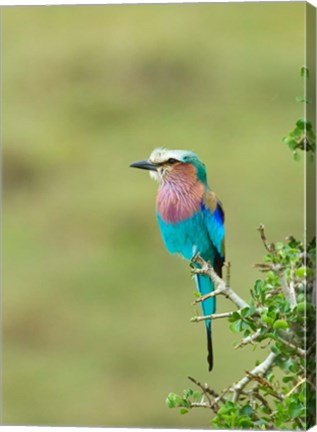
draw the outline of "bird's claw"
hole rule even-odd
[[[199,254],[200,253],[196,252],[191,259],[190,265],[193,266],[194,264],[195,262],[196,264],[198,257],[199,259]]]

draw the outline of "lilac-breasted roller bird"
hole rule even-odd
[[[168,251],[172,254],[179,254],[187,260],[192,260],[197,253],[212,265],[218,275],[222,278],[222,269],[225,254],[224,247],[224,213],[221,202],[217,198],[215,194],[208,186],[205,165],[194,152],[183,150],[170,150],[163,148],[158,148],[153,151],[148,159],[133,163],[131,167],[149,170],[150,176],[159,182],[156,204],[156,213],[162,237]],[[207,275],[195,275],[197,288],[201,295],[207,294],[214,290],[214,284]],[[208,362],[210,372],[213,367],[213,352],[212,343],[211,320],[207,319],[205,323],[207,332]],[[216,297],[210,297],[202,302],[203,315],[209,315],[215,313],[216,307]]]

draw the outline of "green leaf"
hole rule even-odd
[[[255,283],[254,290],[256,294],[260,294],[262,285],[262,281],[261,280],[257,280]]]
[[[305,118],[301,118],[296,122],[296,126],[301,130],[311,130],[312,128],[312,123],[308,120]]]
[[[253,305],[253,301],[250,305],[249,310],[249,316],[251,316],[256,312],[256,308],[254,304]]]
[[[307,270],[306,266],[303,266],[299,268],[295,271],[296,276],[301,277],[299,278],[304,278],[306,274],[306,270]]]
[[[248,329],[246,329],[243,334],[243,336],[244,338],[249,336],[251,333],[252,332]]]
[[[276,345],[272,345],[271,347],[271,351],[275,354],[279,354],[280,352],[280,351],[277,347]]]
[[[238,320],[240,320],[240,314],[236,311],[235,310],[229,318],[228,316],[228,321],[230,322],[234,322]]]
[[[230,325],[230,327],[231,331],[236,332],[236,333],[241,331],[242,329],[242,321],[240,320],[238,320],[236,321]]]
[[[241,410],[241,414],[246,416],[250,416],[252,414],[253,410],[251,406],[249,405],[245,405]]]
[[[299,278],[304,278],[305,276],[310,277],[314,275],[314,271],[311,269],[305,266],[300,266],[295,272],[296,276],[301,277]]]
[[[276,335],[274,333],[270,332],[269,332],[265,334],[267,338],[269,338],[275,340],[276,340]]]
[[[316,137],[314,132],[312,128],[311,130],[307,130],[307,134],[308,138],[312,140],[313,141],[315,141]]]
[[[300,140],[302,138],[303,130],[301,128],[297,127],[296,127],[293,132],[293,133],[295,140]]]
[[[194,391],[190,388],[186,389],[185,389],[183,393],[184,398],[186,398],[186,399],[193,395]]]
[[[183,406],[184,404],[185,402],[186,404],[186,400],[185,400],[179,396],[177,395],[175,395],[175,401],[178,405]]]
[[[177,406],[174,396],[176,395],[174,393],[170,393],[166,399],[165,401],[167,406],[170,408],[173,408]]]
[[[309,71],[307,67],[306,66],[302,66],[300,70],[300,76],[304,78],[308,78],[307,79],[309,78]]]
[[[297,313],[300,315],[304,314],[306,310],[306,302],[304,301],[305,302],[301,302],[297,304]]]
[[[297,96],[296,99],[296,101],[301,103],[302,102],[309,104],[313,103],[312,102],[312,101],[304,96]]]
[[[254,322],[251,318],[246,318],[245,320],[245,324],[244,328],[246,328],[246,326],[247,326],[254,331],[256,331],[258,327],[259,326],[255,323]]]
[[[247,307],[246,307],[241,310],[241,317],[246,317],[249,309],[248,305]]]
[[[303,410],[303,408],[300,403],[292,402],[291,402],[288,408],[289,408],[289,414],[292,419],[296,418],[300,416]]]
[[[201,392],[197,390],[198,391],[194,391],[193,394],[193,396],[192,397],[194,402],[200,402],[202,398],[202,394]]]
[[[305,299],[305,294],[303,293],[299,293],[301,294],[298,294],[297,300],[299,303],[304,301]]]
[[[289,139],[287,142],[287,144],[291,150],[295,150],[298,146],[298,143],[294,140],[296,139]]]
[[[180,414],[183,415],[188,413],[189,411],[189,410],[185,408],[181,408],[180,410]]]
[[[284,378],[282,379],[284,383],[286,383],[294,380],[294,376],[284,376],[286,377],[282,377]]]
[[[278,329],[284,329],[284,330],[288,328],[289,326],[287,322],[285,320],[279,319],[274,322],[273,327],[275,330]]]
[[[261,320],[266,323],[270,326],[272,326],[274,322],[274,318],[269,316],[265,314],[262,314],[261,316]]]
[[[245,417],[245,416],[243,417],[239,417],[238,420],[238,424],[239,428],[244,429],[250,428],[251,424],[251,419],[249,417]]]

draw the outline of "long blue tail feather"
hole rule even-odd
[[[214,285],[208,276],[202,275],[196,275],[196,283],[198,291],[203,295],[210,293],[214,290]],[[207,342],[208,356],[207,358],[209,366],[209,371],[211,371],[213,367],[213,354],[212,339],[211,324],[211,320],[205,320],[206,329],[207,333]],[[215,313],[216,307],[216,297],[210,297],[201,303],[202,305],[203,315],[209,315]]]

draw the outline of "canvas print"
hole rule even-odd
[[[315,424],[315,151],[316,147],[315,100],[315,9],[305,2],[152,4],[53,7],[10,7],[2,9],[3,268],[2,285],[2,424],[25,425],[271,430],[305,430]]]

